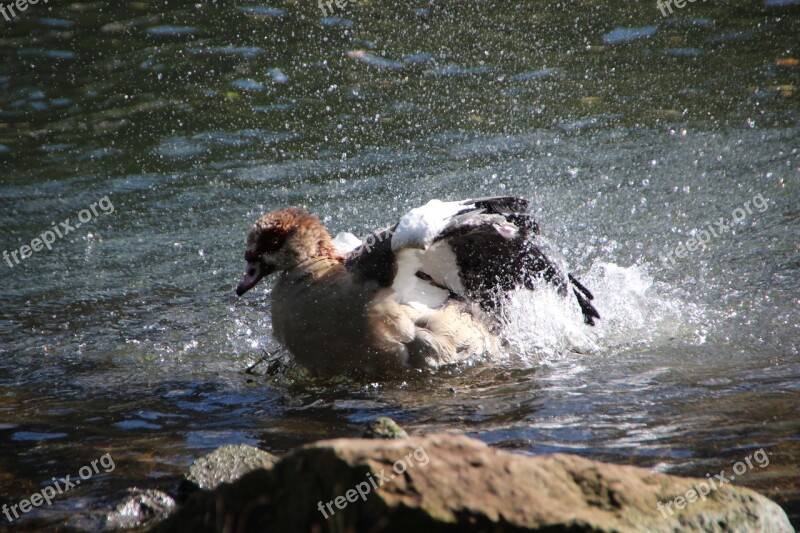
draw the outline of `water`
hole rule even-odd
[[[324,16],[316,5],[184,3],[70,3],[33,6],[10,23],[0,18],[0,250],[15,251],[66,219],[85,224],[13,266],[0,262],[0,500],[13,504],[109,452],[117,465],[24,517],[23,528],[46,528],[96,508],[131,485],[172,489],[193,458],[222,444],[245,442],[279,453],[313,439],[357,435],[374,416],[392,416],[412,432],[460,430],[502,448],[533,454],[560,451],[698,477],[725,469],[763,447],[771,461],[734,481],[772,496],[800,525],[800,311],[800,204],[799,21],[796,3],[717,5],[694,3],[664,18],[654,5],[616,2],[578,5],[479,2],[471,7],[448,1],[434,4],[360,3]],[[266,284],[240,300],[232,294],[243,268],[243,238],[255,218],[274,207],[303,206],[320,215],[331,230],[365,234],[431,198],[453,199],[490,194],[520,194],[530,199],[546,239],[594,293],[603,319],[595,329],[583,327],[577,309],[547,293],[514,296],[506,318],[512,350],[482,364],[404,375],[383,383],[315,383],[289,376],[247,376],[243,370],[276,345],[270,334]],[[677,256],[677,246],[719,228],[702,248]]]

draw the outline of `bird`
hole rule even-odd
[[[386,375],[408,368],[436,367],[497,353],[503,349],[501,312],[505,295],[517,289],[534,290],[548,284],[566,298],[572,290],[588,327],[601,317],[592,302],[594,296],[574,275],[568,274],[544,253],[537,223],[528,211],[529,201],[518,196],[497,196],[457,201],[432,200],[405,213],[396,223],[368,235],[363,241],[348,232],[332,238],[318,217],[300,208],[287,208],[267,213],[256,221],[247,237],[244,258],[247,264],[243,278],[235,290],[240,297],[272,273],[277,277],[271,292],[271,323],[274,337],[300,364],[316,375]]]

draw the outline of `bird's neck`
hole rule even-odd
[[[301,262],[292,268],[283,272],[281,276],[281,281],[291,284],[301,283],[300,284],[308,283],[323,277],[334,269],[342,265],[342,261],[325,256],[319,256],[307,259]]]
[[[299,221],[295,233],[294,239],[302,245],[298,248],[303,251],[298,256],[298,266],[310,261],[320,259],[327,259],[342,262],[344,258],[340,252],[334,246],[331,236],[316,217],[310,216]]]

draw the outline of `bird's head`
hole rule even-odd
[[[252,288],[264,277],[276,272],[287,271],[310,259],[322,256],[335,257],[335,252],[331,243],[331,238],[317,217],[301,209],[290,208],[269,213],[258,219],[248,235],[244,257],[247,264],[244,276],[236,289],[236,294],[240,296]]]

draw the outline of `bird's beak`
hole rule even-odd
[[[265,267],[259,262],[248,262],[243,279],[236,288],[236,293],[239,297],[252,288],[265,276],[271,273],[275,268]]]

